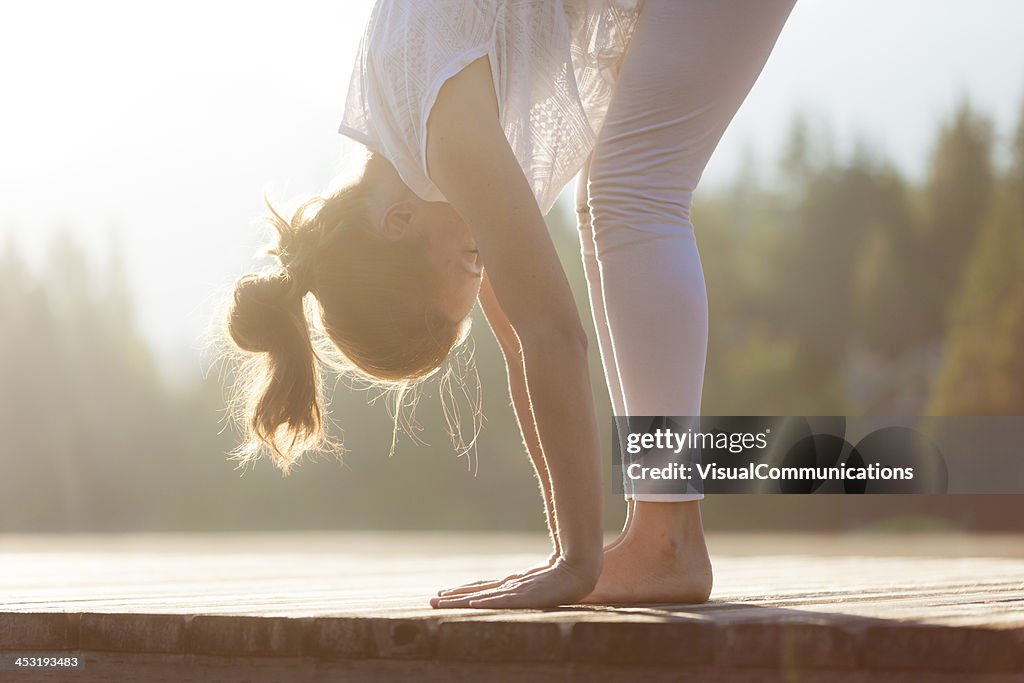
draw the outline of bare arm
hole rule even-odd
[[[540,486],[544,502],[545,517],[553,547],[553,553],[541,564],[497,579],[480,580],[439,591],[438,595],[445,598],[476,593],[499,587],[506,583],[550,568],[560,559],[561,551],[558,537],[550,475],[546,465],[526,382],[525,366],[521,342],[495,296],[486,271],[483,275],[479,296],[479,301],[494,335],[500,346],[506,366],[509,390],[518,424]]]
[[[539,481],[544,499],[546,517],[556,556],[560,554],[550,477],[544,458],[540,439],[527,388],[525,368],[522,345],[515,331],[501,307],[485,271],[478,300],[503,353],[506,363],[510,395],[523,438]]]
[[[432,180],[472,229],[494,293],[521,343],[525,377],[545,463],[550,474],[557,531],[564,567],[579,578],[580,587],[550,599],[563,601],[581,598],[589,591],[600,570],[602,541],[602,486],[597,433],[586,354],[587,342],[572,294],[536,201],[498,123],[488,61],[482,58],[444,84],[428,124],[427,160]],[[511,606],[516,603],[498,600],[493,606]]]

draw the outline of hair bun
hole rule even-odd
[[[252,352],[272,352],[281,348],[295,335],[296,325],[306,326],[302,314],[302,296],[296,292],[295,284],[286,272],[245,275],[239,279],[235,286],[233,302],[228,315],[228,333],[241,350]]]

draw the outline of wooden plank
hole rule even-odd
[[[531,548],[544,549],[543,539],[366,535],[287,535],[185,536],[0,539],[0,650],[83,651],[95,660],[100,681],[108,661],[135,661],[156,680],[177,665],[204,672],[263,671],[286,680],[321,680],[320,676],[390,671],[400,680],[420,665],[425,673],[416,680],[469,680],[487,670],[526,680],[584,680],[582,671],[611,676],[640,666],[656,680],[690,671],[707,680],[769,680],[778,672],[805,672],[816,680],[852,681],[852,671],[873,671],[872,683],[912,672],[916,680],[963,680],[966,672],[995,681],[1024,675],[1024,543],[1013,537],[964,541],[982,555],[944,557],[950,540],[931,537],[904,544],[905,555],[892,539],[814,537],[815,553],[805,537],[712,539],[712,546],[730,550],[714,557],[716,583],[711,602],[703,605],[573,606],[550,610],[431,610],[426,602],[438,587],[503,574],[532,563]],[[771,547],[774,555],[744,554]]]

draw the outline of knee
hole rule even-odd
[[[596,258],[596,249],[591,209],[585,197],[582,201],[578,199],[575,206],[581,253],[585,263],[592,261]]]
[[[590,206],[589,175],[591,159],[588,157],[581,170],[574,193],[575,207],[577,222],[577,226],[583,237],[588,237],[592,232],[592,214]]]
[[[596,156],[591,171],[589,190],[588,220],[598,253],[638,243],[693,231],[690,218],[694,183],[687,175],[674,170],[619,163],[614,159]]]
[[[590,233],[592,230],[592,211],[587,199],[576,200],[575,209],[578,229],[583,233]]]

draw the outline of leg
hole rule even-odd
[[[715,0],[646,0],[594,153],[590,171],[589,198],[604,307],[626,414],[699,416],[707,342],[707,305],[702,268],[690,214],[692,195],[716,145],[762,69],[793,4],[793,0]],[[589,602],[705,601],[711,589],[711,572],[700,519],[699,495],[635,493],[634,519],[621,542],[605,554],[605,570]]]
[[[616,416],[626,415],[625,404],[611,340],[603,296],[599,265],[597,260],[588,191],[590,160],[588,160],[581,171],[576,190],[576,207],[581,248],[581,256],[588,288],[589,300],[612,409],[612,414]],[[622,530],[617,538],[605,548],[606,551],[618,544],[625,536],[630,526],[634,510],[634,502],[631,496],[627,495],[627,507],[626,518]]]

